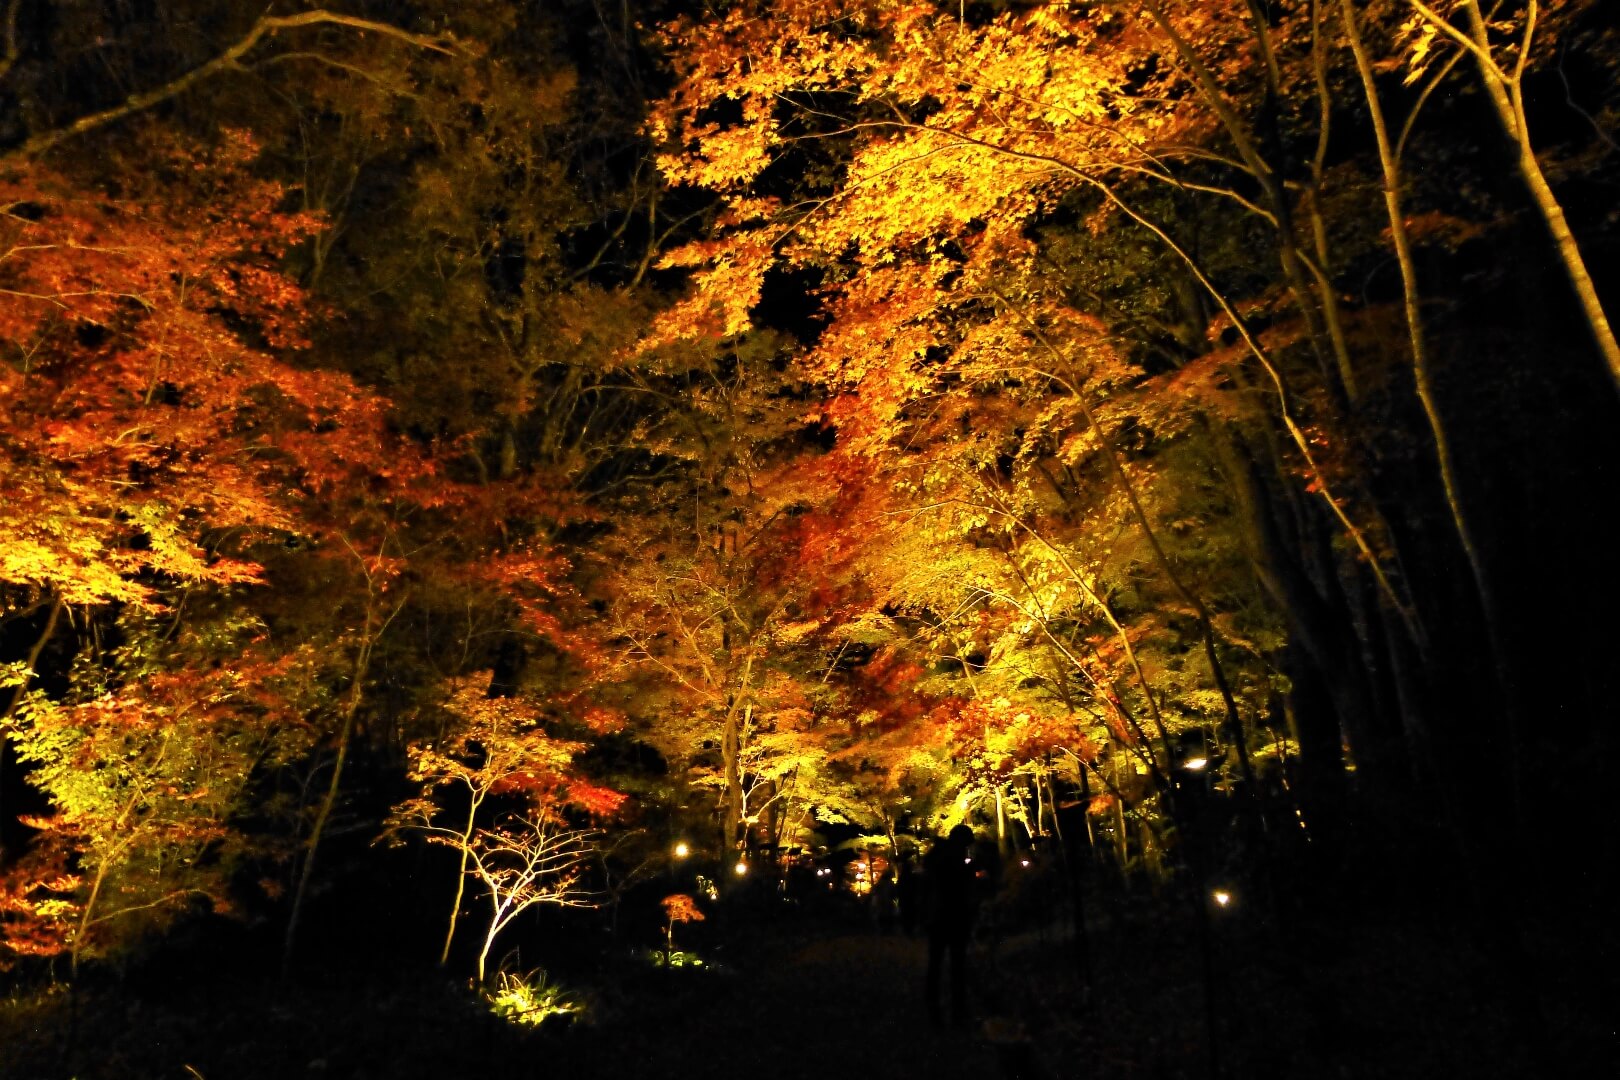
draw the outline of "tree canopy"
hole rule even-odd
[[[0,968],[116,960],[198,916],[274,921],[290,966],[311,906],[399,848],[433,853],[440,964],[476,911],[479,977],[502,929],[532,906],[616,906],[641,883],[662,896],[663,950],[704,902],[651,880],[675,836],[717,866],[778,865],[851,841],[898,864],[918,841],[965,820],[1011,851],[1058,846],[1120,891],[1308,873],[1302,906],[1413,873],[1505,933],[1558,889],[1604,904],[1583,866],[1613,860],[1613,643],[1603,614],[1620,589],[1602,514],[1620,447],[1620,357],[1613,334],[1620,46],[1597,1],[767,0],[428,4],[4,4],[0,19]],[[1508,941],[1506,968],[1533,982],[1528,949]]]

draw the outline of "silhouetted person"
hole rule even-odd
[[[924,922],[928,935],[928,957],[926,993],[930,1019],[937,1024],[940,1019],[940,986],[942,965],[949,952],[951,1021],[956,1027],[966,1023],[966,954],[977,906],[977,883],[971,859],[974,834],[966,825],[956,825],[947,836],[936,843],[924,861]]]

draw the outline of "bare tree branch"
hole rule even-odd
[[[36,156],[71,138],[122,119],[180,95],[199,83],[225,70],[234,68],[266,36],[274,36],[283,31],[318,25],[334,25],[388,36],[425,50],[446,54],[454,53],[448,37],[418,35],[389,24],[319,9],[286,16],[262,16],[237,42],[209,61],[163,85],[131,95],[119,104],[82,117],[62,127],[37,134],[6,155],[25,157]],[[10,65],[15,44],[14,24],[19,0],[13,0],[8,12],[6,60],[0,60],[0,76]]]

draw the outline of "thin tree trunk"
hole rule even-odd
[[[359,709],[363,699],[363,687],[375,643],[404,604],[403,595],[394,610],[379,626],[376,620],[375,595],[371,594],[367,600],[365,634],[356,657],[349,692],[343,710],[335,759],[329,784],[311,829],[284,939],[282,964],[284,975],[290,964],[320,842],[336,803]]]
[[[81,952],[85,942],[85,936],[91,921],[91,916],[99,897],[111,858],[104,858],[98,866],[90,894],[85,903],[70,953],[70,979],[76,981],[79,968]]]
[[[1451,517],[1490,621],[1495,607],[1479,550],[1463,508],[1451,443],[1437,405],[1422,323],[1421,300],[1413,255],[1401,205],[1401,174],[1391,143],[1371,62],[1361,37],[1353,0],[1340,0],[1345,33],[1355,60],[1368,105],[1383,173],[1386,213],[1402,278],[1404,302],[1416,390],[1435,443],[1442,486]]]
[[[459,863],[455,896],[450,911],[447,933],[443,945],[438,963],[442,969],[448,962],[452,943],[459,917],[459,907],[464,897],[467,867],[475,824],[476,814],[481,801],[474,795],[471,800],[466,824],[459,846]]]
[[[1326,223],[1321,212],[1321,199],[1331,127],[1332,101],[1325,61],[1325,50],[1321,37],[1321,0],[1310,0],[1312,66],[1318,101],[1318,143],[1312,158],[1306,210],[1310,223],[1315,259],[1308,265],[1316,284],[1346,400],[1353,409],[1361,395],[1339,313],[1338,294],[1332,283]]]
[[[1463,7],[1469,23],[1464,45],[1473,53],[1485,88],[1504,131],[1516,146],[1518,167],[1537,209],[1544,219],[1616,389],[1620,392],[1620,347],[1562,207],[1534,155],[1523,98],[1523,76],[1535,30],[1538,11],[1536,0],[1529,0],[1526,11],[1526,26],[1514,70],[1507,73],[1491,56],[1485,21],[1476,0],[1464,0]],[[1415,4],[1435,25],[1461,39],[1462,35],[1425,5]]]
[[[1009,850],[1004,802],[1003,785],[998,782],[995,788],[995,799],[998,851],[1004,858]]]
[[[741,735],[744,718],[744,710],[751,707],[747,702],[753,658],[750,654],[745,660],[738,690],[727,708],[722,739],[722,753],[725,789],[725,820],[723,824],[723,850],[727,853],[735,851],[742,840],[743,812],[740,760],[742,750]]]
[[[1034,823],[1032,837],[1044,837],[1046,834],[1044,818],[1046,807],[1043,795],[1040,775],[1038,771],[1031,779],[1031,786],[1035,804]]]
[[[108,872],[115,859],[123,853],[130,841],[126,840],[103,857],[99,862],[90,894],[84,905],[70,952],[70,978],[76,981],[82,952],[89,926],[95,921],[92,917]],[[138,804],[142,793],[138,792],[131,797],[115,823],[114,828],[119,828],[125,823]]]
[[[90,894],[85,903],[70,952],[70,979],[76,981],[80,964],[80,959],[88,928],[92,922],[92,915],[100,895],[112,858],[110,854],[102,859],[97,868]]]
[[[504,913],[504,907],[497,901],[495,905],[495,916],[486,935],[478,956],[476,970],[476,978],[479,985],[485,984],[487,968],[487,960],[496,938],[505,925],[501,918]]]
[[[354,699],[352,708],[346,705],[341,724],[336,755],[330,779],[306,843],[306,847],[283,945],[283,972],[290,965],[299,926],[321,839],[337,800],[352,734],[358,701]]]
[[[1325,377],[1329,375],[1321,314],[1312,302],[1313,291],[1306,275],[1306,262],[1299,251],[1294,234],[1293,209],[1283,177],[1268,159],[1261,140],[1249,130],[1223,93],[1214,73],[1156,3],[1148,3],[1145,8],[1191,73],[1203,97],[1216,114],[1251,176],[1258,182],[1272,211],[1279,261],[1291,295],[1306,324],[1307,336]],[[1274,127],[1281,87],[1279,74],[1263,14],[1250,2],[1251,27],[1266,69],[1267,113]],[[1343,399],[1348,400],[1355,396],[1355,379],[1341,335],[1330,343]],[[1319,281],[1316,295],[1331,298],[1331,290],[1321,290]],[[1330,340],[1337,313],[1330,320]]]
[[[1047,783],[1052,809],[1053,832],[1061,858],[1070,901],[1070,913],[1073,924],[1074,940],[1074,960],[1082,981],[1083,994],[1082,1007],[1088,1003],[1092,988],[1091,964],[1084,892],[1084,874],[1080,868],[1085,864],[1078,853],[1070,849],[1059,819],[1056,794],[1049,777]],[[1088,802],[1082,802],[1082,811],[1086,819],[1089,839],[1090,826]],[[1083,767],[1080,773],[1084,785],[1085,772]]]

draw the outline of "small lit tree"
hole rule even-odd
[[[475,687],[487,677],[485,673],[463,682],[445,706],[459,722],[456,735],[437,744],[413,747],[411,778],[422,785],[422,794],[399,805],[390,819],[391,829],[408,828],[425,834],[430,841],[454,848],[459,854],[457,884],[439,962],[442,967],[448,960],[478,832],[477,819],[489,796],[521,792],[536,797],[541,790],[554,784],[560,771],[565,770],[581,744],[551,740],[540,727],[538,709],[520,698],[486,696]],[[441,802],[441,790],[457,788],[465,790],[465,816],[453,827],[444,822],[450,812]]]
[[[613,814],[625,797],[583,780],[572,771],[572,760],[585,744],[550,737],[541,724],[539,706],[521,697],[490,697],[475,686],[489,677],[483,673],[456,689],[446,707],[459,721],[456,734],[435,744],[415,747],[411,777],[422,785],[421,794],[398,805],[389,822],[392,835],[405,828],[458,852],[457,884],[439,963],[447,963],[469,877],[483,882],[494,911],[479,959],[479,979],[495,936],[522,911],[538,903],[597,907],[598,897],[579,886],[583,861],[599,852],[594,831],[569,829],[560,811],[565,805],[597,817]],[[457,789],[465,793],[465,803],[455,811],[443,804],[444,794]],[[525,807],[518,813],[495,813],[514,798]],[[494,823],[481,829],[480,816]]]
[[[673,928],[676,923],[702,921],[706,918],[697,907],[692,897],[686,894],[673,894],[663,899],[661,903],[666,915],[666,944],[664,960],[665,966],[669,966],[671,954],[673,950]]]
[[[595,855],[599,833],[592,830],[565,829],[558,820],[543,815],[535,820],[519,819],[509,826],[479,831],[473,842],[462,849],[468,859],[468,872],[485,886],[492,914],[477,961],[477,979],[484,982],[488,956],[500,932],[525,910],[543,903],[567,907],[598,907],[600,895],[587,888],[583,879],[584,867]]]

